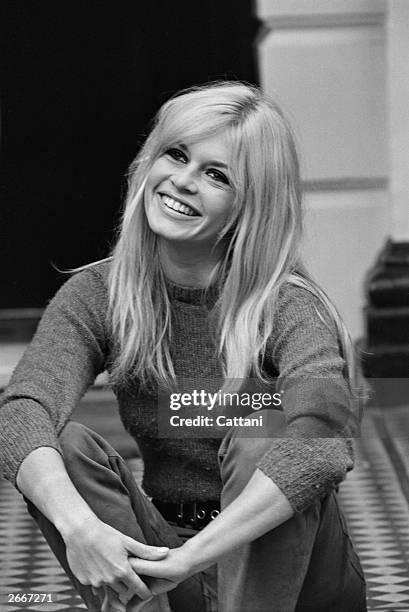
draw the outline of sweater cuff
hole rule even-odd
[[[21,398],[13,401],[4,406],[0,411],[2,426],[0,433],[0,473],[15,486],[18,471],[23,460],[34,450],[41,447],[52,447],[61,453],[53,425],[47,413],[37,402],[26,398]]]
[[[304,440],[300,439],[282,438],[275,441],[273,446],[256,465],[265,475],[272,479],[286,497],[295,512],[302,512],[306,509],[319,497],[323,497],[341,481],[353,466],[353,457],[351,441],[347,439],[333,438],[320,438]]]

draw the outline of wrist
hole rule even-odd
[[[92,531],[94,525],[101,522],[96,515],[88,508],[84,508],[82,511],[76,512],[69,516],[59,517],[54,521],[54,525],[61,535],[65,542],[71,537],[84,537]]]
[[[174,549],[170,549],[168,556],[169,559],[175,567],[179,576],[183,576],[183,580],[188,578],[197,572],[193,550],[193,549],[186,545],[190,542],[189,539],[186,543],[179,547]]]
[[[212,564],[212,562],[206,563],[205,561],[206,553],[204,543],[198,542],[196,541],[197,535],[188,540],[179,548],[174,551],[179,551],[180,561],[185,568],[189,576],[196,574]]]

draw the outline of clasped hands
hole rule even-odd
[[[64,539],[66,544],[67,560],[73,573],[82,584],[91,586],[94,594],[98,597],[101,603],[101,612],[139,612],[153,596],[173,589],[192,573],[189,558],[183,547],[171,549],[151,546],[138,542],[96,518],[79,529],[65,535]]]

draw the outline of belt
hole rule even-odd
[[[204,528],[209,522],[217,517],[220,513],[220,501],[194,502],[168,503],[153,499],[152,502],[166,520],[177,524],[182,527],[190,527],[199,530]]]

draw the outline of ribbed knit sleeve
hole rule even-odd
[[[14,372],[10,382],[0,400],[0,463],[4,476],[14,483],[20,464],[29,453],[37,448],[46,446],[58,449],[57,437],[78,401],[100,372],[104,370],[106,347],[105,315],[107,304],[107,292],[100,266],[83,271],[70,278],[57,293],[46,309],[35,335]]]
[[[335,327],[318,298],[305,289],[288,284],[281,291],[278,312],[273,334],[268,345],[268,356],[273,362],[279,373],[278,388],[283,391],[282,404],[286,419],[286,426],[280,437],[273,440],[271,447],[258,464],[259,469],[272,479],[286,496],[295,511],[302,511],[318,497],[326,494],[339,483],[353,466],[353,453],[351,439],[359,434],[359,407],[357,401],[352,399],[343,374],[345,363],[341,356]]]

